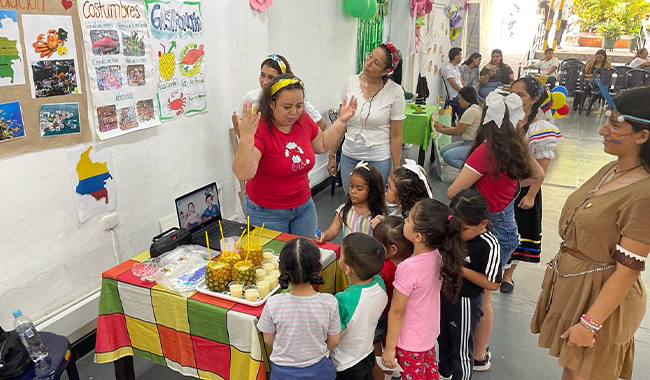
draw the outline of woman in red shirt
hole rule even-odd
[[[303,82],[291,74],[279,75],[263,92],[259,104],[259,111],[250,103],[245,103],[241,118],[237,120],[240,131],[239,147],[233,161],[232,167],[235,174],[241,181],[247,181],[244,203],[244,211],[254,225],[265,223],[267,228],[279,231],[307,237],[313,236],[317,228],[317,218],[315,206],[311,197],[308,174],[315,164],[315,154],[325,153],[340,137],[348,120],[353,116],[357,106],[357,99],[343,100],[338,120],[323,133],[316,123],[303,111],[304,91]]]
[[[491,225],[498,238],[501,257],[502,268],[506,265],[509,258],[519,244],[518,230],[514,215],[514,201],[521,186],[529,186],[544,178],[544,172],[540,165],[533,158],[523,139],[516,129],[517,123],[525,117],[521,98],[515,94],[505,96],[497,92],[492,92],[487,96],[482,121],[467,159],[459,175],[447,191],[447,196],[451,199],[460,191],[476,185],[477,191],[486,198],[491,215]],[[484,371],[490,368],[490,355],[487,348],[493,324],[493,316],[491,302],[491,292],[486,291],[483,300],[484,315],[476,331],[474,349],[474,370]]]

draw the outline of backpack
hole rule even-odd
[[[3,380],[17,377],[26,372],[32,362],[28,352],[15,331],[8,331],[0,334],[0,380]]]

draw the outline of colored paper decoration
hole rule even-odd
[[[384,19],[387,11],[386,0],[379,0],[377,3],[377,11],[375,15],[369,19],[360,18],[358,23],[357,38],[357,74],[362,71],[365,60],[372,50],[383,43],[384,23]],[[343,0],[347,2],[352,0]]]
[[[273,0],[250,0],[250,4],[252,8],[260,12],[266,12],[268,8],[269,7],[273,4]]]
[[[452,42],[456,40],[460,34],[462,30],[461,23],[462,25],[462,17],[459,12],[464,9],[464,7],[460,8],[455,4],[445,7],[445,11],[446,17],[450,20],[449,25],[450,26],[449,33],[450,38]]]

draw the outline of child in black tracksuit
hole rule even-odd
[[[502,278],[499,243],[495,233],[488,230],[490,214],[485,198],[474,190],[464,190],[456,195],[451,202],[450,206],[462,222],[462,230],[461,237],[466,243],[468,251],[463,276],[460,297],[455,303],[450,302],[442,293],[441,298],[441,330],[438,338],[439,350],[439,371],[442,378],[457,380],[471,379],[474,361],[473,351],[474,335],[483,314],[482,306],[483,290],[498,290]]]

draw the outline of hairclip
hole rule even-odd
[[[286,78],[288,79],[284,79],[280,80],[271,86],[271,96],[275,95],[281,89],[290,85],[297,84],[301,86],[304,86],[303,82],[300,79],[296,78]]]
[[[372,170],[370,170],[368,162],[361,160],[356,165],[354,170],[358,169],[359,168],[364,168],[370,172]],[[351,172],[350,174],[351,176],[353,172]]]
[[[270,59],[271,60],[275,61],[279,66],[282,74],[285,74],[287,69],[286,65],[282,59],[276,54],[271,54],[265,58],[263,62]]]
[[[391,54],[391,65],[388,69],[390,73],[391,72],[395,70],[399,63],[401,59],[401,54],[399,51],[393,44],[389,43],[386,43],[382,45],[387,48]]]
[[[424,169],[413,160],[411,159],[405,159],[405,163],[402,167],[416,174],[418,177],[424,184],[426,188],[429,198],[433,199],[432,192],[429,185]]]
[[[447,218],[447,220],[448,222],[452,220],[453,219],[453,215],[451,214],[449,214]]]
[[[511,122],[514,128],[516,128],[519,121],[524,119],[525,115],[521,98],[517,94],[511,93],[506,96],[502,95],[495,91],[487,96],[485,104],[487,107],[485,118],[482,124],[486,124],[489,122],[494,122],[498,128],[501,128],[506,109],[508,109],[510,122]]]

